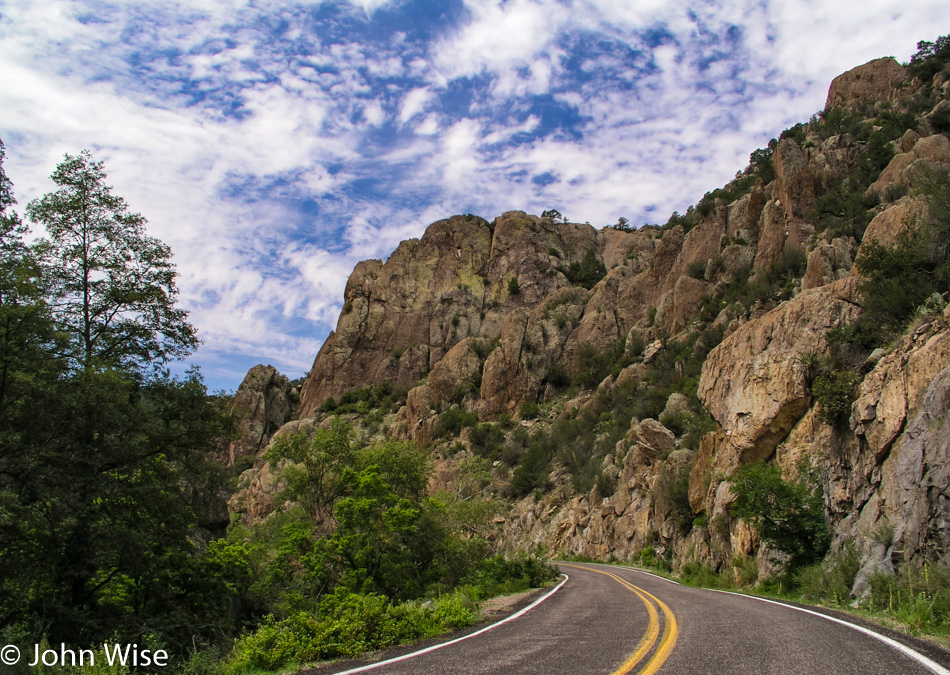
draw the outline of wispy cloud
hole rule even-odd
[[[828,82],[841,71],[886,53],[907,59],[918,39],[933,39],[935,19],[950,17],[942,2],[919,0],[912,8],[893,0],[835,3],[729,0],[713,3],[589,0],[448,0],[437,7],[419,0],[329,0],[309,2],[210,0],[189,3],[76,1],[0,2],[0,134],[8,148],[7,169],[22,203],[52,188],[46,177],[65,153],[87,148],[105,162],[116,191],[150,220],[151,231],[172,246],[181,276],[182,299],[205,342],[195,357],[214,386],[235,387],[246,367],[263,359],[294,375],[303,374],[339,312],[347,274],[360,258],[387,256],[401,239],[421,235],[428,223],[455,213],[474,212],[489,218],[509,209],[559,208],[571,218],[603,226],[623,214],[635,223],[660,220],[728,180],[758,145],[822,107]]]

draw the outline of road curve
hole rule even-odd
[[[852,627],[816,614],[749,597],[682,586],[639,570],[593,564],[557,563],[569,579],[561,588],[518,618],[494,628],[419,655],[393,662],[384,661],[367,665],[351,662],[318,669],[315,673],[366,673],[396,675],[446,674],[469,675],[512,673],[529,675],[658,673],[671,674],[745,673],[786,675],[792,673],[950,675],[950,654],[934,647],[918,658]]]

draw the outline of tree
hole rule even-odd
[[[585,254],[581,262],[572,262],[568,268],[559,268],[567,277],[571,283],[589,290],[593,288],[600,280],[606,276],[607,269],[602,262],[598,259],[594,250],[590,249]]]
[[[30,410],[26,402],[40,385],[56,377],[58,365],[48,352],[54,341],[54,333],[39,287],[38,269],[23,239],[28,230],[12,207],[16,202],[13,196],[12,186],[3,169],[5,147],[0,140],[0,447],[4,441],[3,435],[13,424],[13,418],[24,417],[21,421],[29,422]]]
[[[933,78],[950,59],[950,35],[938,37],[935,42],[921,41],[917,43],[918,50],[907,65],[907,70],[911,76],[920,78],[928,86]]]
[[[303,432],[279,437],[265,455],[272,469],[278,472],[285,486],[278,496],[281,501],[298,503],[321,529],[326,531],[332,528],[334,507],[343,490],[341,479],[343,472],[354,462],[354,452],[349,425],[340,418],[334,418],[329,429],[316,429],[310,439]]]
[[[798,482],[784,481],[781,468],[760,461],[741,466],[731,479],[731,488],[737,499],[730,507],[731,515],[748,521],[758,531],[762,538],[790,556],[790,566],[794,568],[818,562],[829,549],[830,538],[824,516],[824,502],[820,480],[817,472],[802,463]]]
[[[629,225],[629,221],[626,217],[620,216],[616,224],[611,226],[613,230],[614,229],[620,231],[629,232],[633,231],[633,227]]]
[[[34,249],[43,271],[45,291],[57,328],[69,338],[65,353],[71,367],[86,369],[99,365],[138,368],[147,364],[158,364],[189,354],[198,344],[195,328],[187,322],[187,312],[174,306],[177,297],[176,274],[169,246],[145,234],[145,220],[140,214],[130,213],[124,199],[112,194],[112,188],[106,185],[102,162],[95,162],[85,149],[79,156],[67,155],[50,177],[59,188],[26,206],[30,219],[45,226],[48,238],[39,239]]]

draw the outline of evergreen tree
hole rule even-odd
[[[95,365],[140,367],[182,357],[198,346],[195,329],[186,319],[187,313],[174,305],[177,297],[176,275],[169,246],[144,234],[145,219],[138,213],[130,213],[124,199],[112,194],[112,188],[106,185],[102,162],[95,162],[87,150],[76,156],[66,155],[51,177],[59,189],[31,202],[26,209],[30,218],[46,227],[47,236],[34,246],[43,271],[45,288],[56,326],[69,337],[66,355],[72,367],[89,368]]]

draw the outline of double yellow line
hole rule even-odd
[[[610,675],[626,675],[645,658],[656,645],[659,634],[659,619],[656,607],[660,608],[664,615],[664,628],[662,637],[652,657],[638,672],[638,675],[654,675],[666,661],[675,646],[678,635],[678,626],[674,615],[667,605],[647,591],[612,573],[585,567],[561,563],[562,566],[594,572],[611,578],[633,593],[643,602],[648,614],[648,625],[635,650],[625,662]]]

